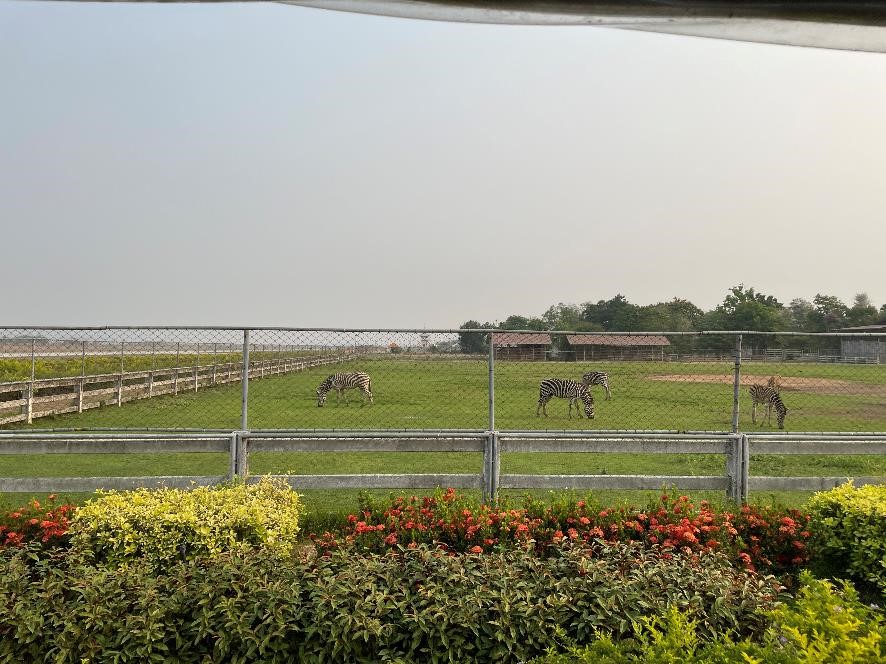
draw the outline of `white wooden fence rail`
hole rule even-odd
[[[243,371],[242,361],[192,366],[188,366],[63,378],[40,379],[0,383],[0,425],[18,422],[31,423],[37,418],[68,413],[81,413],[86,410],[103,406],[120,406],[127,402],[188,391],[193,392],[203,388],[241,382]],[[302,371],[314,367],[341,362],[354,356],[340,354],[311,358],[283,358],[249,361],[249,380]],[[57,393],[40,395],[39,392],[46,389],[63,390]]]

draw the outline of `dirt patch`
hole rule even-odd
[[[886,385],[869,384],[844,380],[823,378],[801,377],[786,377],[780,379],[782,391],[799,391],[825,395],[880,396],[886,398]],[[649,379],[662,381],[725,384],[733,384],[733,377],[725,375],[695,374],[652,375]],[[760,384],[765,385],[768,377],[755,375],[741,375],[740,385],[748,387],[753,384]]]

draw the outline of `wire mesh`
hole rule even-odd
[[[495,429],[732,431],[735,414],[736,334],[603,333],[399,330],[395,331],[252,329],[249,335],[249,388],[246,421],[249,429],[370,430],[489,429],[489,403],[493,396]],[[244,329],[176,328],[112,328],[106,329],[0,328],[0,428],[99,429],[239,429],[243,417]],[[774,387],[785,410],[785,431],[886,431],[886,336],[741,334],[737,419],[739,431],[778,431],[778,409],[773,403],[758,403],[755,423],[750,386]],[[539,407],[540,387],[545,379],[573,381],[593,399],[593,419],[587,419],[585,401],[554,394]],[[490,334],[492,339],[494,394],[489,393]]]

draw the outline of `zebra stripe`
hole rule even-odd
[[[581,417],[577,401],[581,400],[584,405],[584,415],[590,419],[594,419],[594,402],[587,385],[573,380],[552,378],[542,380],[539,387],[539,396],[536,414],[538,418],[541,409],[547,418],[546,405],[553,397],[565,398],[569,400],[569,417],[571,420],[573,404],[575,406],[577,414]]]
[[[369,375],[363,372],[353,372],[351,373],[338,373],[328,376],[320,385],[317,390],[318,407],[322,407],[326,401],[327,393],[331,390],[336,390],[337,398],[337,403],[339,403],[343,392],[348,389],[352,389],[356,388],[361,390],[361,401],[364,394],[368,397],[369,403],[373,403],[373,398],[371,390],[371,380]],[[349,402],[345,394],[345,400],[346,406]]]
[[[586,372],[582,377],[582,383],[588,386],[595,385],[599,385],[603,387],[606,393],[606,400],[611,399],[611,392],[609,384],[609,377],[607,372],[590,371],[592,372]]]
[[[778,429],[784,429],[784,421],[787,413],[787,409],[784,405],[778,391],[771,387],[758,384],[754,384],[749,388],[749,392],[752,399],[752,422],[756,425],[756,409],[758,404],[766,406],[768,424],[771,426],[771,412],[773,408],[776,409]],[[761,427],[763,423],[761,418]]]

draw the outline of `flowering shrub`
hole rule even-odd
[[[72,542],[75,547],[92,551],[101,560],[118,563],[137,558],[146,558],[156,563],[238,549],[249,549],[258,545],[274,553],[285,554],[291,552],[299,531],[298,520],[301,510],[299,496],[285,482],[264,478],[259,483],[249,485],[241,483],[183,490],[166,488],[103,492],[99,498],[88,502],[78,509],[71,525]]]
[[[345,545],[354,545],[364,550],[379,551],[399,545],[413,547],[420,543],[432,544],[448,550],[475,554],[514,546],[531,547],[540,553],[568,542],[589,542],[597,539],[612,542],[635,542],[658,546],[665,550],[697,552],[705,549],[720,550],[749,568],[781,573],[793,571],[807,562],[808,517],[796,510],[743,506],[736,513],[715,510],[706,500],[697,506],[686,496],[662,495],[660,501],[643,509],[628,507],[608,509],[579,500],[550,505],[528,499],[521,508],[500,508],[469,503],[450,488],[431,497],[398,497],[381,510],[365,505],[359,515],[349,515],[349,526],[339,534],[329,532],[311,538],[318,547],[326,551]]]
[[[38,543],[46,547],[56,547],[65,545],[68,541],[67,533],[70,523],[70,517],[77,507],[67,504],[55,505],[56,496],[53,494],[48,496],[47,504],[43,505],[35,499],[24,506],[0,516],[0,548],[7,546],[19,546],[30,542]]]

